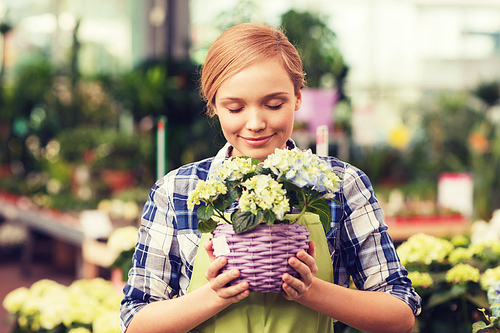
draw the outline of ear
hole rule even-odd
[[[300,89],[296,98],[295,109],[295,111],[299,110],[302,102],[302,93]]]

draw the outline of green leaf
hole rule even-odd
[[[205,206],[200,206],[197,210],[197,216],[200,221],[207,221],[210,219],[214,212],[213,207],[209,205]]]
[[[265,168],[261,165],[257,165],[256,170],[256,174],[261,174],[268,175],[273,174],[272,170],[268,168]]]
[[[325,199],[320,199],[314,201],[307,206],[306,211],[309,212],[319,215],[320,220],[327,234],[330,231],[331,227],[330,225],[331,221],[331,217],[330,208],[327,200]]]
[[[197,227],[198,230],[203,233],[207,233],[211,232],[216,229],[217,224],[218,223],[211,219],[205,221],[201,220],[198,222]]]
[[[231,219],[233,226],[233,228],[236,234],[240,234],[250,230],[256,227],[263,219],[263,213],[259,211],[257,215],[255,215],[248,211],[243,212],[238,210],[231,214]]]
[[[467,293],[466,296],[467,299],[472,303],[478,307],[488,308],[489,306],[489,304],[486,295],[482,294],[470,295],[472,294]]]
[[[425,308],[427,310],[431,309],[437,306],[445,303],[454,299],[457,299],[466,293],[467,289],[466,285],[455,284],[451,289],[441,290],[443,291],[438,291],[432,294],[429,299]]]
[[[217,199],[218,200],[215,200],[213,204],[214,208],[222,212],[224,212],[240,195],[241,190],[237,188],[233,187],[228,189],[227,193],[224,195],[219,195]]]
[[[493,328],[493,325],[491,324],[487,325],[485,322],[481,321],[473,323],[472,328],[472,333],[483,333],[490,332],[489,328]]]
[[[266,224],[271,225],[276,221],[276,214],[269,210],[267,210],[263,212],[263,220],[264,222],[265,220]]]
[[[284,188],[288,191],[300,192],[302,189],[293,183],[289,181],[283,180],[283,184]]]

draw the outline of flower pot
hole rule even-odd
[[[300,278],[299,274],[288,264],[288,259],[295,256],[301,250],[308,251],[309,232],[305,226],[298,224],[278,224],[272,225],[260,224],[252,230],[238,235],[234,232],[232,224],[221,224],[212,232],[217,256],[227,257],[228,262],[223,271],[230,270],[236,268],[240,271],[240,276],[230,283],[234,285],[242,281],[248,281],[250,292],[272,292],[277,293],[282,292],[282,274],[287,273],[295,277]],[[221,246],[224,250],[220,251],[219,242],[227,246]]]

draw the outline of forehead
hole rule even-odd
[[[255,63],[244,68],[240,71],[229,77],[222,82],[218,90],[219,94],[233,93],[250,89],[261,91],[263,90],[271,93],[271,91],[281,90],[286,91],[293,90],[293,83],[284,67],[280,62],[273,58],[270,58],[263,61]]]

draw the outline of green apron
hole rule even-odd
[[[327,316],[313,310],[294,301],[287,301],[281,293],[251,293],[248,297],[231,305],[213,317],[198,326],[190,332],[209,333],[251,333],[284,333],[288,332],[315,333],[319,332],[332,333],[334,320]],[[329,282],[333,282],[333,268],[328,249],[324,230],[318,216],[306,213],[305,218],[301,218],[299,222],[307,227],[310,233],[310,240],[316,244],[316,262],[319,270],[316,277]],[[195,261],[188,292],[196,289],[208,283],[205,276],[210,260],[202,245],[212,234],[203,234]]]

